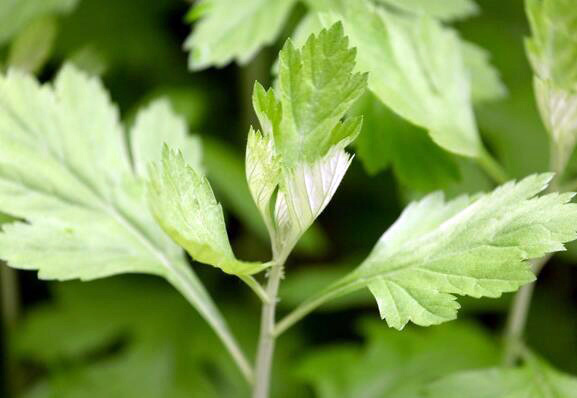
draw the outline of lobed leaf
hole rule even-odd
[[[161,275],[173,284],[198,310],[230,348],[234,343],[223,319],[206,291],[186,262],[181,249],[170,240],[156,223],[147,208],[142,167],[131,162],[123,128],[119,119],[119,114],[99,80],[89,77],[71,66],[65,66],[59,73],[54,83],[41,85],[30,76],[13,71],[0,76],[0,211],[22,221],[3,225],[0,235],[0,257],[14,268],[38,270],[40,278],[64,280],[77,278],[87,280],[129,272],[139,272]],[[137,163],[154,157],[152,145],[166,140],[183,146],[182,150],[196,145],[194,139],[186,138],[184,130],[168,130],[162,126],[184,126],[176,116],[160,104],[141,113],[132,138],[133,156]],[[190,161],[196,164],[198,152],[192,151]]]
[[[320,303],[367,286],[377,301],[381,315],[391,327],[401,329],[410,321],[423,326],[438,324],[455,318],[459,307],[455,295],[465,295],[475,297],[497,297],[506,292],[514,291],[535,278],[526,261],[556,251],[564,250],[563,243],[576,239],[577,205],[569,203],[573,194],[548,194],[540,197],[535,196],[546,188],[552,174],[532,175],[519,182],[510,182],[487,194],[470,197],[465,195],[445,203],[442,194],[435,193],[409,205],[398,219],[380,239],[370,255],[357,269],[321,293],[311,302]]]

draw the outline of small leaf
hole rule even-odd
[[[191,70],[200,70],[211,66],[222,67],[233,61],[243,64],[247,63],[262,46],[271,44],[278,36],[296,0],[245,0],[241,1],[217,0],[204,0],[192,9],[198,11],[191,14],[191,18],[203,17],[195,26],[193,32],[188,38],[185,44],[186,49],[190,51],[189,66]]]
[[[239,261],[235,258],[229,243],[221,205],[217,203],[209,183],[206,178],[186,164],[182,154],[173,153],[166,145],[163,150],[162,160],[151,167],[149,187],[149,200],[152,212],[164,231],[189,253],[192,258],[200,262],[217,267],[228,273],[238,275],[249,275],[260,271],[268,265],[256,262],[252,263]]]
[[[79,0],[49,0],[45,1],[29,0],[7,0],[2,3],[0,10],[0,45],[4,44],[9,38],[23,29],[36,18],[60,14],[64,14],[69,12],[75,7]]]

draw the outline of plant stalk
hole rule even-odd
[[[507,324],[505,334],[505,344],[504,357],[503,361],[506,366],[513,366],[521,354],[519,348],[523,346],[522,344],[523,335],[526,324],[533,293],[534,291],[535,281],[522,287],[515,295],[509,316],[507,320]],[[552,255],[550,254],[533,262],[531,267],[537,276]]]
[[[491,178],[495,183],[500,184],[506,183],[509,179],[507,174],[499,163],[487,152],[483,151],[477,159],[479,164]]]
[[[268,398],[269,394],[272,363],[276,338],[274,334],[276,308],[279,284],[283,274],[284,261],[274,264],[271,268],[266,290],[269,301],[264,303],[262,309],[260,334],[255,369],[255,379],[253,393],[253,398]]]

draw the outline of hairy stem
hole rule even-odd
[[[275,318],[278,290],[283,271],[284,261],[272,266],[270,273],[266,291],[269,301],[264,303],[262,309],[260,334],[256,362],[255,380],[253,394],[253,398],[268,398],[270,386],[270,378],[276,337],[274,334]]]
[[[523,335],[526,324],[535,284],[534,282],[524,286],[515,294],[512,306],[508,316],[505,336],[504,365],[509,366],[513,366],[521,354],[520,349],[523,345],[522,343]],[[533,270],[537,275],[551,257],[551,254],[532,262]]]

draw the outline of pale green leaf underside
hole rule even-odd
[[[406,12],[418,14],[425,14],[444,21],[449,21],[457,19],[462,19],[476,15],[479,11],[477,4],[471,0],[445,0],[441,1],[437,0],[375,0],[378,2],[395,7]]]
[[[130,160],[124,130],[119,120],[119,114],[99,80],[87,76],[70,65],[61,70],[53,84],[40,85],[29,76],[14,71],[0,77],[0,211],[26,221],[3,225],[0,235],[0,257],[16,268],[37,270],[42,278],[63,280],[75,278],[89,280],[127,272],[141,272],[162,275],[184,294],[225,340],[232,341],[221,316],[202,285],[186,263],[181,249],[166,236],[155,222],[146,205],[145,186]],[[175,126],[181,123],[176,116],[164,109],[164,123],[156,118],[154,106],[139,116],[139,132],[133,135],[133,145],[135,158],[142,159],[152,153],[152,145],[161,150],[148,134],[165,134],[167,130],[146,128],[147,121],[155,120],[155,125]],[[179,142],[186,147],[188,141],[184,139]]]
[[[215,266],[230,274],[246,275],[258,272],[265,268],[267,264],[243,262],[236,259],[231,249],[226,230],[222,208],[215,198],[207,179],[186,164],[182,155],[174,153],[165,145],[161,161],[155,163],[150,172],[149,199],[151,209],[157,221],[168,235],[181,246],[197,261]]]
[[[513,398],[577,398],[577,378],[562,373],[552,368],[547,364],[536,358],[531,358],[522,368],[497,368],[477,370],[458,373],[447,376],[432,384],[427,388],[425,396],[429,398],[490,398],[494,397]]]
[[[532,35],[526,42],[527,51],[533,67],[538,77],[544,80],[552,80],[555,85],[564,89],[577,90],[577,50],[577,9],[573,0],[526,0],[527,10],[532,30]]]
[[[278,87],[267,91],[257,83],[253,93],[253,104],[262,128],[262,132],[250,129],[246,157],[246,173],[251,193],[265,221],[277,252],[284,253],[290,249],[329,203],[350,164],[351,158],[344,149],[359,133],[362,121],[359,117],[343,119],[347,111],[363,92],[367,76],[352,72],[355,66],[355,51],[349,48],[340,23],[309,38],[301,49],[296,49],[289,39],[280,54]]]
[[[391,327],[401,329],[410,321],[423,326],[441,323],[455,318],[459,307],[455,295],[466,295],[474,297],[499,297],[502,293],[512,291],[535,279],[525,260],[564,249],[563,243],[576,239],[577,205],[568,203],[573,194],[550,194],[539,197],[535,196],[545,188],[552,175],[532,175],[519,182],[510,182],[487,194],[471,197],[463,196],[445,203],[441,194],[436,193],[409,205],[397,221],[381,238],[367,259],[353,272],[324,293],[328,296],[334,296],[367,286],[376,298],[381,315]]]
[[[577,9],[573,1],[565,0],[556,1],[544,0],[526,0],[527,10],[532,30],[532,35],[526,42],[526,49],[535,74],[534,81],[535,92],[541,116],[553,142],[554,154],[552,161],[557,172],[563,171],[574,149],[577,138],[577,67]]]
[[[368,0],[351,1],[335,0],[320,16],[324,25],[340,20],[351,43],[358,51],[358,70],[369,72],[368,86],[380,100],[394,111],[411,122],[428,130],[433,140],[447,150],[464,156],[477,157],[483,152],[473,114],[470,81],[461,50],[460,40],[454,31],[441,25],[437,20],[427,16],[406,18],[372,5]]]
[[[296,0],[245,0],[241,1],[219,0],[205,0],[194,7],[202,7],[202,18],[197,24],[185,44],[186,49],[190,51],[189,66],[192,70],[198,70],[213,66],[221,67],[233,61],[243,64],[249,61],[260,48],[273,42],[279,34]]]

